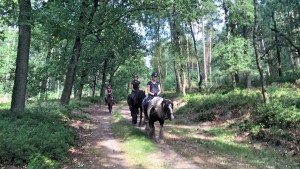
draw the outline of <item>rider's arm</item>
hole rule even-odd
[[[161,93],[161,85],[159,83],[158,87],[159,91],[157,94],[158,95],[162,94]]]
[[[130,87],[132,91],[133,89],[133,84],[131,82]]]
[[[150,85],[147,85],[147,90],[148,94],[153,95],[155,94],[150,91]]]

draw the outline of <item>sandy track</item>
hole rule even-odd
[[[124,157],[123,155],[125,152],[120,151],[119,140],[115,139],[111,130],[111,114],[107,110],[106,106],[93,104],[87,108],[83,109],[83,113],[90,119],[86,122],[76,121],[71,125],[76,128],[80,135],[80,141],[81,147],[71,150],[71,155],[73,159],[71,165],[66,166],[63,168],[79,168],[98,169],[107,168],[124,169],[129,168],[124,161]]]

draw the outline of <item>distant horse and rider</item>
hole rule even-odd
[[[112,94],[112,86],[109,84],[107,87],[107,94],[105,98],[105,101],[108,106],[109,113],[112,113],[112,107],[114,103],[114,98]]]

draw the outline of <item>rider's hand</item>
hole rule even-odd
[[[157,93],[154,93],[154,96],[157,96]]]

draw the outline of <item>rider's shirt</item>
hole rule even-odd
[[[134,91],[139,90],[140,81],[136,80],[134,80],[130,83],[133,85],[133,89]]]
[[[152,93],[156,93],[156,95],[159,91],[159,86],[161,84],[157,81],[153,83],[154,82],[150,81],[146,84],[150,86],[150,92]]]

